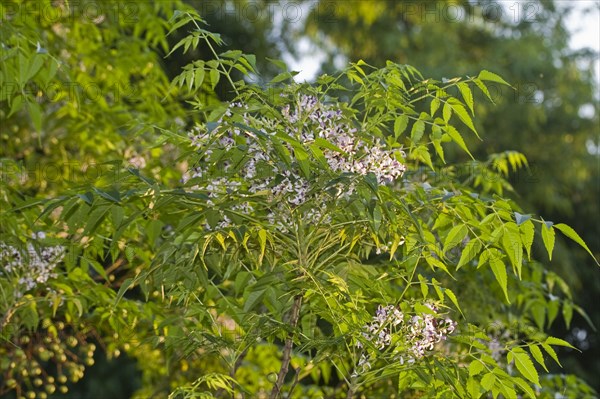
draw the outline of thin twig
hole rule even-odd
[[[346,399],[353,399],[355,391],[355,386],[356,378],[354,375],[351,379],[349,386],[349,388],[347,394]]]
[[[294,381],[292,385],[289,390],[288,395],[287,397],[290,398],[292,397],[292,393],[295,388],[296,384],[297,385],[299,378],[299,376],[301,369],[299,366],[298,368],[294,368],[295,372]]]
[[[231,370],[230,371],[230,377],[235,380],[235,375],[238,369],[241,365],[244,359],[248,352],[248,347],[246,347],[240,354],[235,361],[233,366]],[[242,399],[246,398],[245,397],[245,393],[241,391],[242,397]],[[232,383],[232,389],[235,389],[233,382]]]
[[[290,360],[291,362],[291,355],[293,344],[293,332],[290,332],[285,342],[281,367],[278,374],[277,379],[273,387],[270,395],[270,399],[278,399],[284,382],[284,379],[288,371]],[[294,298],[294,302],[290,312],[290,325],[291,329],[295,329],[297,325],[300,313],[300,310],[302,302],[302,295],[296,295]]]

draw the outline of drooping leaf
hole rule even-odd
[[[453,141],[457,143],[473,160],[474,158],[473,156],[470,152],[467,146],[459,132],[452,126],[448,126],[446,131],[447,133]]]
[[[526,379],[539,386],[540,385],[538,373],[531,359],[528,354],[524,350],[519,348],[516,348],[508,352],[507,358],[508,364],[514,360],[515,365],[517,369]]]
[[[473,131],[479,139],[479,135],[473,123],[472,119],[462,104],[458,103],[452,103],[452,107],[453,113],[457,115],[462,122]]]
[[[548,344],[546,343],[542,343],[541,345],[544,349],[555,361],[558,365],[562,367],[562,366],[556,353],[552,347]]]
[[[421,118],[414,123],[412,128],[411,131],[411,138],[414,143],[417,143],[422,138],[424,131],[425,127],[425,123]]]
[[[530,346],[529,344],[529,349],[535,360],[548,372],[541,350],[540,350],[538,345],[532,344]]]
[[[481,380],[481,385],[486,391],[490,391],[494,385],[496,381],[496,375],[490,372],[485,374]]]
[[[548,225],[547,223],[543,223],[541,227],[542,239],[548,254],[550,260],[552,260],[552,253],[554,248],[555,238],[555,233],[552,225]]]
[[[474,360],[470,363],[469,368],[469,376],[472,377],[477,375],[482,372],[485,368],[484,364],[480,361],[478,360]]]
[[[593,254],[584,241],[578,234],[577,232],[567,225],[562,223],[559,223],[552,226],[562,231],[561,232],[565,235],[577,243],[586,250],[595,261],[600,267],[600,263],[595,258]]]
[[[505,232],[502,238],[502,243],[506,253],[510,260],[514,270],[520,279],[521,278],[521,274],[523,251],[523,243],[522,245],[519,229],[516,224],[512,222],[509,222],[504,225],[505,229]]]
[[[507,303],[510,303],[507,286],[508,280],[507,276],[506,267],[504,263],[501,259],[499,255],[499,251],[487,249],[482,253],[488,253],[488,261],[493,273],[505,296]]]
[[[524,380],[518,377],[515,377],[512,379],[518,387],[532,399],[535,399],[537,396],[535,392],[528,383]]]
[[[488,81],[490,81],[503,84],[509,86],[510,86],[510,84],[506,82],[503,78],[496,74],[492,72],[486,70],[482,70],[478,75],[478,79]]]
[[[403,114],[399,116],[395,119],[394,126],[394,134],[396,139],[405,131],[408,125],[409,119],[407,115]]]
[[[439,98],[437,96],[433,98],[430,104],[430,116],[433,118],[436,112],[439,108],[441,102]]]
[[[527,252],[528,260],[531,260],[531,247],[533,243],[534,237],[534,232],[535,230],[533,222],[530,220],[528,220],[519,226],[519,230],[523,246]]]
[[[453,248],[457,245],[464,240],[468,233],[468,229],[466,225],[460,224],[461,225],[454,226],[448,233],[445,239],[443,249],[444,254],[449,250]]]
[[[566,299],[563,303],[562,308],[562,313],[566,327],[569,329],[572,318],[573,312],[573,305],[571,301],[567,300]]]
[[[562,346],[577,350],[579,350],[577,348],[572,345],[568,342],[559,338],[554,337],[550,336],[545,341],[545,343],[549,345]]]
[[[471,114],[474,114],[474,108],[473,95],[471,90],[468,84],[464,82],[459,82],[457,85],[462,96],[466,104],[471,112]]]
[[[469,241],[463,250],[458,264],[457,266],[457,270],[476,257],[479,253],[482,247],[482,244],[480,240],[475,238]]]

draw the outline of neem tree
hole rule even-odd
[[[250,77],[256,74],[254,57],[234,50],[218,54],[219,36],[202,29],[203,20],[192,12],[175,12],[171,29],[192,28],[190,35],[173,47],[187,51],[205,41],[215,54],[212,61],[189,64],[173,82],[172,89],[195,93],[226,80],[237,96],[233,102],[205,105],[198,99],[191,101],[201,121],[188,132],[156,127],[158,145],[175,144],[185,171],[178,187],[148,176],[143,169],[121,168],[90,191],[73,191],[47,204],[40,218],[47,234],[38,234],[24,246],[2,244],[2,288],[8,312],[1,321],[6,340],[7,365],[1,364],[7,387],[35,397],[39,385],[29,371],[23,373],[12,359],[38,363],[40,373],[82,374],[75,361],[65,373],[59,350],[22,351],[33,340],[59,346],[60,337],[70,338],[74,352],[92,336],[111,353],[122,349],[138,359],[145,381],[139,397],[169,394],[171,398],[390,397],[554,397],[554,393],[591,398],[593,391],[573,377],[538,373],[559,360],[554,348],[571,344],[543,333],[561,311],[568,326],[574,307],[564,281],[531,258],[532,242],[539,235],[551,257],[556,229],[587,249],[586,245],[570,227],[534,218],[500,195],[507,185],[502,172],[527,163],[522,155],[514,152],[498,155],[491,164],[451,165],[445,158],[445,149],[455,146],[470,154],[461,135],[474,133],[474,88],[489,98],[489,84],[508,84],[495,74],[484,70],[476,77],[441,82],[423,78],[415,68],[391,63],[379,70],[360,61],[336,76],[321,76],[314,85],[289,83],[294,74],[285,70],[264,87],[230,79],[234,68]],[[119,285],[110,278],[115,269],[120,271]]]

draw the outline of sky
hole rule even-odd
[[[594,49],[598,53],[600,53],[600,0],[570,0],[569,2],[563,1],[558,3],[565,3],[576,4],[578,10],[567,18],[566,24],[572,35],[570,42],[571,49],[579,49],[587,47]],[[595,65],[596,79],[599,88],[600,86],[600,57],[597,53]],[[593,11],[584,14],[583,12],[586,8]]]
[[[569,2],[576,4],[579,12],[573,13],[567,20],[567,26],[572,33],[571,42],[572,47],[579,48],[587,46],[600,51],[600,1],[596,0],[578,0]],[[586,9],[592,10],[585,15],[582,11]]]
[[[575,11],[569,15],[565,22],[572,35],[569,46],[574,49],[591,48],[600,54],[600,0],[558,0],[556,3],[560,6],[575,6]],[[283,58],[293,70],[299,71],[295,78],[296,82],[309,81],[315,78],[318,72],[320,63],[324,59],[324,55],[311,45],[308,39],[304,39],[299,41],[298,45],[301,53],[305,55],[299,59],[294,59],[289,55],[285,55]],[[600,87],[600,56],[597,56],[595,66],[597,86]],[[506,0],[501,2],[507,8],[514,7],[514,4],[521,3],[526,7],[528,3],[524,1],[513,1]],[[588,12],[584,12],[587,8]]]

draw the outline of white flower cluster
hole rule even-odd
[[[337,198],[348,198],[355,190],[354,183],[340,184],[335,185],[336,193],[330,194],[316,188],[301,173],[299,151],[304,151],[303,157],[311,153],[310,146],[317,144],[326,160],[328,167],[333,174],[366,175],[372,173],[380,184],[387,184],[401,177],[406,168],[396,157],[405,155],[402,151],[385,150],[383,144],[370,143],[358,136],[356,130],[347,124],[340,109],[322,104],[313,96],[302,95],[297,97],[293,108],[288,105],[281,109],[283,120],[261,116],[257,117],[248,114],[248,107],[239,103],[233,103],[216,126],[196,128],[190,135],[191,142],[202,156],[201,165],[191,169],[181,180],[185,183],[192,178],[198,183],[192,188],[207,191],[209,197],[208,206],[214,206],[218,199],[242,198],[251,194],[264,193],[269,196],[271,204],[267,219],[273,221],[276,228],[285,231],[293,219],[291,212],[309,202],[311,207],[304,207],[302,218],[307,223],[327,222],[331,219],[326,214],[326,204]],[[232,210],[239,212],[251,212],[255,209],[248,202]],[[231,219],[222,213],[222,221],[215,228],[225,228],[231,225]],[[284,161],[276,147],[283,148],[290,156],[291,164]],[[275,140],[260,140],[256,132],[265,137],[275,137],[278,131],[282,133],[277,139],[281,143],[276,145]],[[240,128],[240,121],[252,129]],[[295,143],[281,138],[290,137]],[[310,170],[314,174],[318,174],[319,170]]]
[[[292,122],[305,121],[298,135],[302,144],[310,144],[317,138],[323,139],[339,149],[340,151],[328,149],[324,150],[324,155],[330,168],[335,172],[350,173],[361,175],[374,174],[379,184],[385,184],[393,181],[402,176],[406,169],[405,165],[397,160],[395,151],[385,150],[383,144],[379,143],[370,144],[356,136],[357,129],[351,128],[344,122],[342,111],[338,109],[333,110],[323,106],[315,97],[303,95],[299,100],[298,105],[292,113],[287,105],[282,111],[283,116]],[[398,155],[405,157],[404,151],[397,151]],[[313,129],[304,129],[307,125]]]
[[[423,357],[427,350],[432,350],[437,343],[446,339],[447,335],[451,334],[456,329],[456,323],[452,320],[448,318],[443,319],[437,318],[433,315],[429,314],[424,314],[420,316],[416,315],[411,318],[409,329],[408,341],[412,343],[411,350],[413,359],[417,359]]]
[[[18,283],[19,288],[16,292],[17,296],[21,296],[21,294],[34,288],[40,284],[44,284],[51,278],[55,278],[56,274],[54,270],[64,257],[65,253],[64,247],[60,246],[43,247],[39,253],[34,247],[32,243],[28,243],[25,250],[20,249],[4,243],[0,243],[0,263],[5,274],[14,274],[19,276]],[[45,238],[44,232],[39,232],[33,235],[35,239],[41,239]]]
[[[367,340],[373,342],[378,349],[383,349],[391,343],[392,332],[393,334],[392,328],[404,322],[404,315],[394,306],[390,305],[383,307],[380,305],[377,310],[375,316],[373,316],[372,321],[365,326],[366,331],[362,333],[363,337]],[[359,349],[363,347],[362,343],[358,341],[357,346]]]
[[[412,363],[426,355],[427,351],[433,350],[435,344],[443,340],[456,329],[456,322],[448,318],[440,318],[435,315],[426,313],[415,315],[405,320],[404,314],[394,306],[390,305],[384,307],[380,305],[372,321],[365,326],[365,331],[361,333],[365,340],[372,343],[379,350],[386,350],[394,341],[395,347],[393,352],[402,365],[406,361]],[[361,341],[357,341],[356,347],[363,350],[354,373],[355,376],[367,371],[372,367],[369,361],[370,357]],[[432,311],[438,312],[434,305],[426,304]]]

